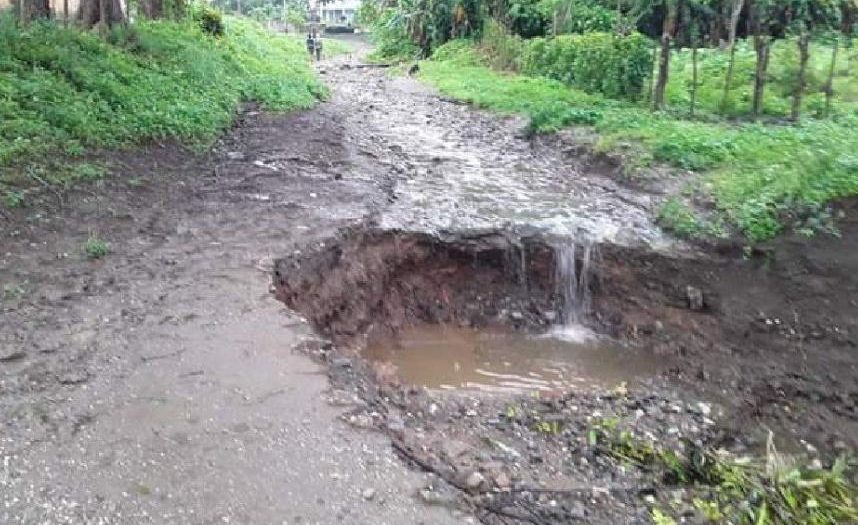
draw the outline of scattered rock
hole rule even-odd
[[[498,488],[503,490],[510,488],[511,484],[511,480],[508,474],[501,472],[495,478],[495,484]]]
[[[375,489],[371,488],[367,488],[362,492],[362,496],[365,500],[370,501],[374,499],[376,494],[376,493]]]
[[[689,309],[695,311],[699,311],[703,309],[704,305],[704,300],[702,291],[690,285],[686,287],[686,295]]]
[[[478,471],[474,471],[467,477],[466,482],[466,486],[470,491],[474,492],[478,492],[485,483],[486,481],[484,476]]]
[[[23,350],[10,350],[5,351],[0,351],[0,362],[10,362],[22,359],[27,355]]]

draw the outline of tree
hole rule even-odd
[[[163,0],[140,0],[139,5],[139,11],[142,16],[149,19],[161,19],[164,15],[164,5]]]
[[[752,106],[752,114],[754,119],[758,119],[763,110],[765,88],[766,84],[770,52],[770,37],[768,33],[768,22],[771,15],[772,0],[754,0],[751,6],[752,25],[753,29],[756,60]],[[766,31],[762,31],[765,25]]]
[[[50,4],[49,0],[19,0],[17,5],[18,15],[21,23],[26,25],[30,20],[50,18],[51,13]]]
[[[832,54],[828,74],[824,88],[825,98],[825,112],[824,117],[830,117],[832,101],[834,94],[834,79],[839,48],[840,46],[840,37],[838,33],[834,32],[831,39],[832,41]]]
[[[663,4],[665,11],[660,47],[658,78],[656,84],[653,96],[653,108],[657,110],[665,109],[665,92],[668,81],[669,73],[670,49],[676,24],[677,12],[677,0],[664,0]]]
[[[791,119],[796,122],[800,121],[801,106],[804,92],[806,88],[806,79],[807,65],[809,58],[809,34],[805,24],[802,21],[799,37],[797,43],[799,51],[799,64],[798,77],[794,91],[791,112]]]
[[[720,108],[722,113],[726,112],[728,104],[730,87],[732,83],[735,65],[735,61],[736,43],[735,43],[738,21],[744,5],[744,0],[733,0],[733,4],[728,31],[728,43],[730,51],[730,56],[726,73],[723,91],[722,99],[720,104]]]
[[[119,0],[82,0],[78,14],[79,21],[83,27],[90,28],[97,26],[103,31],[117,23],[124,23],[126,20]]]

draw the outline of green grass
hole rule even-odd
[[[469,42],[457,41],[441,48],[432,60],[421,63],[421,77],[449,96],[495,111],[530,115],[532,132],[551,132],[566,126],[580,124],[592,125],[599,135],[598,150],[609,151],[626,148],[631,144],[641,152],[637,164],[645,165],[655,161],[676,167],[679,174],[686,170],[705,173],[700,190],[714,201],[719,220],[735,226],[752,242],[768,239],[782,231],[784,225],[834,199],[858,194],[858,122],[858,113],[844,112],[835,120],[808,120],[797,126],[690,120],[669,112],[653,113],[639,104],[614,100],[573,89],[557,81],[494,71],[482,64],[482,58]]]
[[[697,513],[693,523],[733,523],[739,525],[830,525],[854,523],[858,520],[858,487],[853,483],[854,465],[842,456],[826,467],[803,458],[785,456],[776,451],[770,434],[765,457],[737,457],[723,450],[697,446],[689,443],[680,449],[667,448],[657,443],[644,440],[619,427],[616,421],[598,421],[589,432],[589,442],[596,452],[624,465],[636,468],[669,486],[684,487],[691,492]],[[676,501],[665,507],[652,507],[651,516],[656,524],[676,523],[672,514],[684,514],[682,502]]]
[[[91,259],[98,259],[110,254],[110,244],[94,235],[90,235],[83,245],[83,250],[87,257]]]
[[[292,39],[271,35],[258,24],[243,19],[227,18],[226,34],[218,39],[202,32],[194,22],[137,22],[127,28],[118,28],[105,40],[93,33],[63,28],[49,23],[35,24],[25,30],[18,29],[11,18],[3,16],[0,20],[0,192],[13,204],[32,182],[51,184],[96,177],[98,173],[87,167],[70,169],[65,159],[83,154],[87,149],[122,146],[149,139],[174,138],[194,144],[206,144],[229,126],[240,103],[254,100],[273,110],[288,110],[311,107],[326,91],[310,70],[304,45]]]

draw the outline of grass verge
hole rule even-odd
[[[844,523],[855,523],[858,518],[858,489],[850,479],[850,463],[843,457],[836,459],[827,467],[818,461],[803,462],[798,458],[782,455],[776,451],[770,434],[765,458],[736,457],[725,451],[704,448],[689,443],[682,451],[667,449],[635,437],[630,432],[620,430],[613,420],[596,424],[590,432],[589,442],[598,452],[620,463],[641,469],[669,486],[687,488],[693,495],[695,523],[730,523],[740,525],[834,525]],[[654,500],[650,515],[657,525],[677,524],[674,515],[688,513],[682,501],[663,501],[657,506]]]
[[[821,222],[817,215],[830,200],[858,194],[858,113],[848,113],[831,120],[809,120],[797,126],[689,120],[668,112],[654,113],[636,103],[613,100],[573,89],[557,81],[495,71],[484,65],[482,58],[469,41],[454,41],[439,49],[432,59],[421,64],[421,77],[447,95],[483,107],[503,112],[530,115],[532,132],[551,132],[570,125],[590,125],[600,134],[597,148],[603,151],[618,150],[632,142],[642,148],[641,166],[656,161],[674,166],[679,174],[685,171],[703,172],[705,176],[698,189],[714,202],[720,220],[737,228],[752,242],[762,241],[780,233],[787,224],[797,223],[807,232],[806,225]],[[667,222],[674,220],[669,209],[661,211]],[[688,217],[676,217],[678,221],[688,226]]]
[[[9,16],[0,18],[0,189],[6,204],[22,205],[28,188],[36,182],[43,184],[66,184],[92,176],[91,170],[75,168],[66,160],[80,155],[88,148],[121,146],[148,139],[174,138],[193,144],[206,144],[230,124],[237,108],[243,101],[255,101],[272,110],[289,110],[311,107],[326,91],[310,69],[303,43],[269,33],[260,25],[245,19],[227,18],[225,35],[217,38],[204,33],[194,22],[140,21],[126,28],[116,28],[105,40],[92,33],[48,23],[35,24],[21,30]]]

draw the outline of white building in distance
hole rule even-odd
[[[361,0],[336,0],[324,3],[319,0],[311,0],[310,5],[311,12],[318,16],[319,21],[327,26],[354,26],[357,12],[361,4]]]

